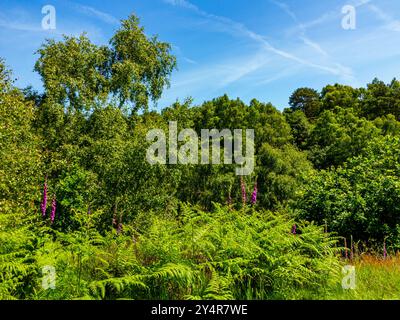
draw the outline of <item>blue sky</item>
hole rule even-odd
[[[178,60],[178,70],[172,75],[171,88],[165,91],[163,97],[154,108],[164,108],[178,99],[182,100],[189,96],[194,98],[195,104],[227,93],[232,98],[238,97],[248,102],[253,98],[266,102],[271,102],[280,109],[287,107],[288,97],[296,88],[306,86],[320,89],[327,84],[340,83],[363,87],[375,77],[388,82],[394,77],[400,77],[400,1],[394,0],[243,0],[125,0],[102,1],[98,0],[78,0],[74,1],[60,0],[0,0],[0,55],[14,71],[18,86],[23,87],[31,84],[36,88],[41,89],[41,80],[32,70],[37,57],[34,53],[46,38],[60,38],[62,34],[78,35],[85,30],[94,43],[105,44],[118,26],[119,20],[125,18],[132,12],[138,15],[148,35],[158,34],[161,40],[171,43]],[[44,5],[52,5],[56,8],[57,30],[42,30],[41,21],[44,16],[41,12]],[[342,8],[345,4],[356,7],[356,30],[342,29]]]

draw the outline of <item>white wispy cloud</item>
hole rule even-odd
[[[299,39],[307,46],[311,48],[320,54],[326,57],[328,57],[329,56],[327,52],[321,47],[321,45],[314,41],[309,38],[306,34],[306,29],[299,21],[296,14],[291,10],[290,6],[283,2],[276,0],[270,0],[271,3],[277,6],[285,12],[297,25],[300,31],[300,34]]]
[[[61,23],[56,16],[56,29],[43,29],[42,24],[42,20],[38,18],[38,15],[33,15],[30,11],[17,7],[18,8],[13,8],[3,13],[0,12],[0,28],[12,31],[14,36],[24,34],[37,38],[42,37],[60,37],[67,34],[67,35],[78,36],[85,30],[91,36],[95,38],[101,37],[101,30],[95,26],[89,24],[87,25],[81,25],[71,21]],[[43,19],[44,15],[39,16]]]
[[[187,87],[189,85],[194,85],[201,91],[205,85],[214,89],[222,88],[239,80],[262,67],[266,65],[271,59],[261,52],[259,52],[254,54],[229,60],[222,63],[216,63],[207,65],[206,67],[189,71],[179,74],[173,84],[174,89]]]
[[[297,17],[296,15],[286,3],[280,1],[274,0],[269,0],[271,3],[279,7],[280,8],[289,16],[296,22],[298,21]]]
[[[291,29],[289,29],[289,33],[297,32],[306,30],[334,21],[340,21],[341,17],[342,17],[341,8],[335,8],[337,9],[326,12],[320,16],[312,20],[304,22],[300,22],[299,25],[298,25]],[[350,1],[346,4],[356,7],[355,8],[361,7],[368,4],[372,2],[372,0],[352,0],[354,1]]]
[[[176,55],[178,56],[186,62],[190,64],[196,64],[198,63],[194,60],[186,56],[185,56],[180,47],[176,45],[172,45],[172,47]]]
[[[19,31],[34,32],[42,32],[43,30],[40,23],[36,24],[32,22],[32,18],[28,11],[24,9],[20,8],[8,10],[0,12],[0,28],[11,30]]]
[[[209,99],[221,93],[221,89],[225,89],[230,85],[238,83],[241,80],[246,78],[246,82],[251,81],[254,85],[258,85],[258,82],[266,80],[263,74],[261,80],[255,80],[245,77],[250,77],[253,73],[269,64],[271,57],[267,56],[263,50],[244,56],[233,58],[223,62],[211,63],[181,72],[174,75],[173,80],[171,84],[171,88],[163,94],[162,103],[166,105],[170,104],[180,97],[197,96],[201,96],[204,100]],[[278,80],[279,70],[274,75]]]
[[[183,57],[183,60],[190,64],[197,64],[197,62],[196,61],[191,59],[187,57]]]
[[[323,65],[295,55],[295,54],[276,48],[263,36],[249,29],[243,24],[232,20],[226,17],[211,14],[200,9],[200,8],[186,0],[164,0],[165,3],[176,6],[188,9],[207,19],[212,22],[215,22],[219,24],[218,29],[231,34],[249,39],[256,42],[265,50],[281,57],[298,63],[304,66],[317,69],[337,76],[352,77],[351,70],[336,63],[331,65]],[[287,6],[283,7],[290,12]],[[220,28],[221,24],[225,28]]]
[[[267,65],[270,60],[270,58],[266,56],[262,53],[257,53],[240,61],[236,61],[225,66],[226,73],[225,76],[220,83],[220,86],[223,87],[238,81],[248,75],[254,72]]]
[[[4,19],[0,17],[0,28],[4,28],[7,29],[20,31],[35,32],[42,32],[44,31],[39,25],[39,27],[35,25],[31,24],[17,22],[10,20]]]
[[[303,43],[317,52],[321,55],[326,57],[330,57],[328,53],[321,47],[321,45],[307,37],[303,35],[302,34],[299,38],[303,41]]]
[[[307,35],[308,30],[317,28],[319,26],[327,24],[327,23],[340,22],[343,15],[340,7],[330,11],[326,12],[313,20],[305,22],[300,22],[297,15],[292,11],[289,5],[279,0],[268,0],[283,10],[297,25],[285,31],[288,36],[297,34],[299,39],[307,46],[315,51],[335,65],[337,67],[332,69],[332,74],[337,71],[341,74],[342,78],[354,84],[359,82],[353,75],[353,69],[335,61],[337,55],[331,55],[324,49],[322,45],[315,41],[310,39]],[[375,12],[378,17],[385,22],[385,27],[393,31],[400,31],[400,22],[394,19],[379,8],[372,4],[373,0],[351,0],[346,3],[357,9],[361,7],[365,7]],[[330,41],[325,41],[329,48],[335,48],[334,42]]]
[[[189,9],[197,11],[199,10],[198,7],[185,0],[164,0],[164,2],[169,4],[172,5],[182,7],[188,9]]]
[[[292,75],[298,72],[301,69],[297,66],[292,66],[284,68],[279,72],[277,72],[271,76],[267,78],[264,78],[256,82],[255,85],[262,86],[276,81],[281,79]]]
[[[90,6],[80,4],[76,3],[73,3],[73,5],[74,9],[86,15],[94,17],[108,24],[114,25],[118,25],[120,22],[117,18],[110,14],[99,10]]]
[[[299,30],[297,29],[304,30],[305,30],[316,27],[318,26],[334,20],[340,17],[338,11],[329,11],[331,12],[327,12],[320,16],[312,20],[305,22],[301,23],[290,31],[295,32]]]
[[[30,33],[34,33],[38,34],[43,33],[50,33],[53,35],[61,35],[60,30],[46,30],[42,28],[41,21],[36,21],[31,17],[30,13],[22,9],[17,9],[11,10],[5,13],[0,13],[0,28],[18,32],[19,31]]]
[[[375,14],[377,18],[384,22],[384,28],[385,28],[392,31],[399,32],[400,32],[400,21],[394,18],[389,14],[384,11],[376,5],[372,4],[368,4],[368,8]]]

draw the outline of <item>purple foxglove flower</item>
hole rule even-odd
[[[292,229],[291,233],[294,235],[296,235],[297,231],[297,226],[295,223],[292,227]]]
[[[348,251],[347,244],[347,240],[348,239],[344,238],[345,253],[345,258],[347,261],[348,257],[348,252],[347,249]]]
[[[46,214],[47,202],[47,180],[46,178],[44,185],[43,193],[43,197],[41,205],[41,209],[42,215],[44,218]]]
[[[50,220],[51,218],[51,223],[53,223],[55,219],[56,209],[56,197],[55,195],[53,196],[52,205],[51,213]]]
[[[247,201],[246,188],[243,178],[241,178],[241,187],[242,197],[243,205],[245,205]]]
[[[256,204],[257,200],[257,191],[258,193],[257,182],[254,187],[254,188],[251,199],[251,203],[254,205]]]

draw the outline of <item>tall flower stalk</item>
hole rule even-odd
[[[46,178],[44,183],[43,192],[43,196],[42,200],[41,207],[42,216],[45,217],[46,213],[47,205],[47,194],[48,190],[47,183],[47,178]]]
[[[118,228],[117,213],[117,202],[115,202],[114,209],[113,217],[112,222],[113,228],[117,229]]]
[[[243,178],[242,176],[241,179],[241,184],[242,200],[244,206],[245,206],[247,201],[246,188]]]
[[[117,228],[117,232],[118,236],[122,231],[123,229],[122,218],[122,213],[119,218],[119,222]]]
[[[51,216],[50,217],[51,223],[54,223],[56,211],[56,205],[57,205],[56,201],[56,197],[54,194],[52,202]]]
[[[258,192],[257,183],[256,181],[254,188],[251,199],[251,203],[254,205],[256,204],[257,200],[257,194]]]
[[[292,229],[291,233],[294,235],[298,234],[297,233],[297,226],[295,223],[292,227]]]

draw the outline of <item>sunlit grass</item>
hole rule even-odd
[[[354,265],[356,273],[356,285],[355,289],[344,290],[339,283],[338,287],[325,297],[321,297],[324,299],[355,300],[396,300],[400,299],[400,253],[395,256],[390,256],[386,258],[370,255],[362,255],[354,260],[354,262],[345,262],[345,264]]]

